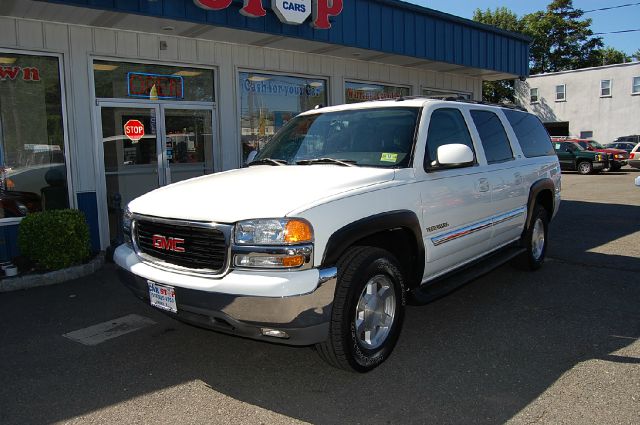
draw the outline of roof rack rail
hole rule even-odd
[[[464,97],[460,96],[448,96],[426,95],[412,95],[410,96],[401,96],[395,99],[396,103],[397,102],[408,100],[414,100],[425,99],[434,100],[453,101],[457,102],[474,104],[492,106],[501,107],[528,112],[525,108],[519,105],[511,103],[495,103],[468,99]],[[393,99],[379,99],[382,100],[395,100]]]

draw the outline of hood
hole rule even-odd
[[[226,223],[255,218],[272,218],[285,216],[290,212],[318,200],[363,187],[393,180],[396,172],[392,169],[335,166],[331,164],[320,164],[303,166],[277,166],[261,165],[195,178],[160,188],[139,197],[129,203],[129,208],[133,213],[169,218]]]

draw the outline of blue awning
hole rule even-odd
[[[344,7],[341,15],[331,18],[332,28],[328,30],[316,30],[307,24],[297,25],[283,24],[270,9],[263,18],[248,18],[239,13],[243,5],[242,0],[234,0],[228,8],[218,11],[205,10],[195,5],[192,0],[41,0],[47,2],[176,20],[306,40],[375,51],[388,54],[399,55],[516,76],[528,76],[529,38],[524,35],[505,31],[469,20],[397,0],[344,0]],[[267,10],[269,2],[264,1]]]

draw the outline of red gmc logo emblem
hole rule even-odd
[[[152,235],[152,244],[154,248],[158,249],[165,250],[182,253],[185,252],[185,247],[181,246],[185,241],[181,238],[168,237],[161,235]]]

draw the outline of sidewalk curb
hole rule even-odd
[[[83,277],[91,274],[99,270],[105,264],[105,253],[101,252],[88,263],[64,269],[41,274],[28,275],[11,278],[4,278],[0,280],[0,293],[26,289],[42,286],[52,285]]]

